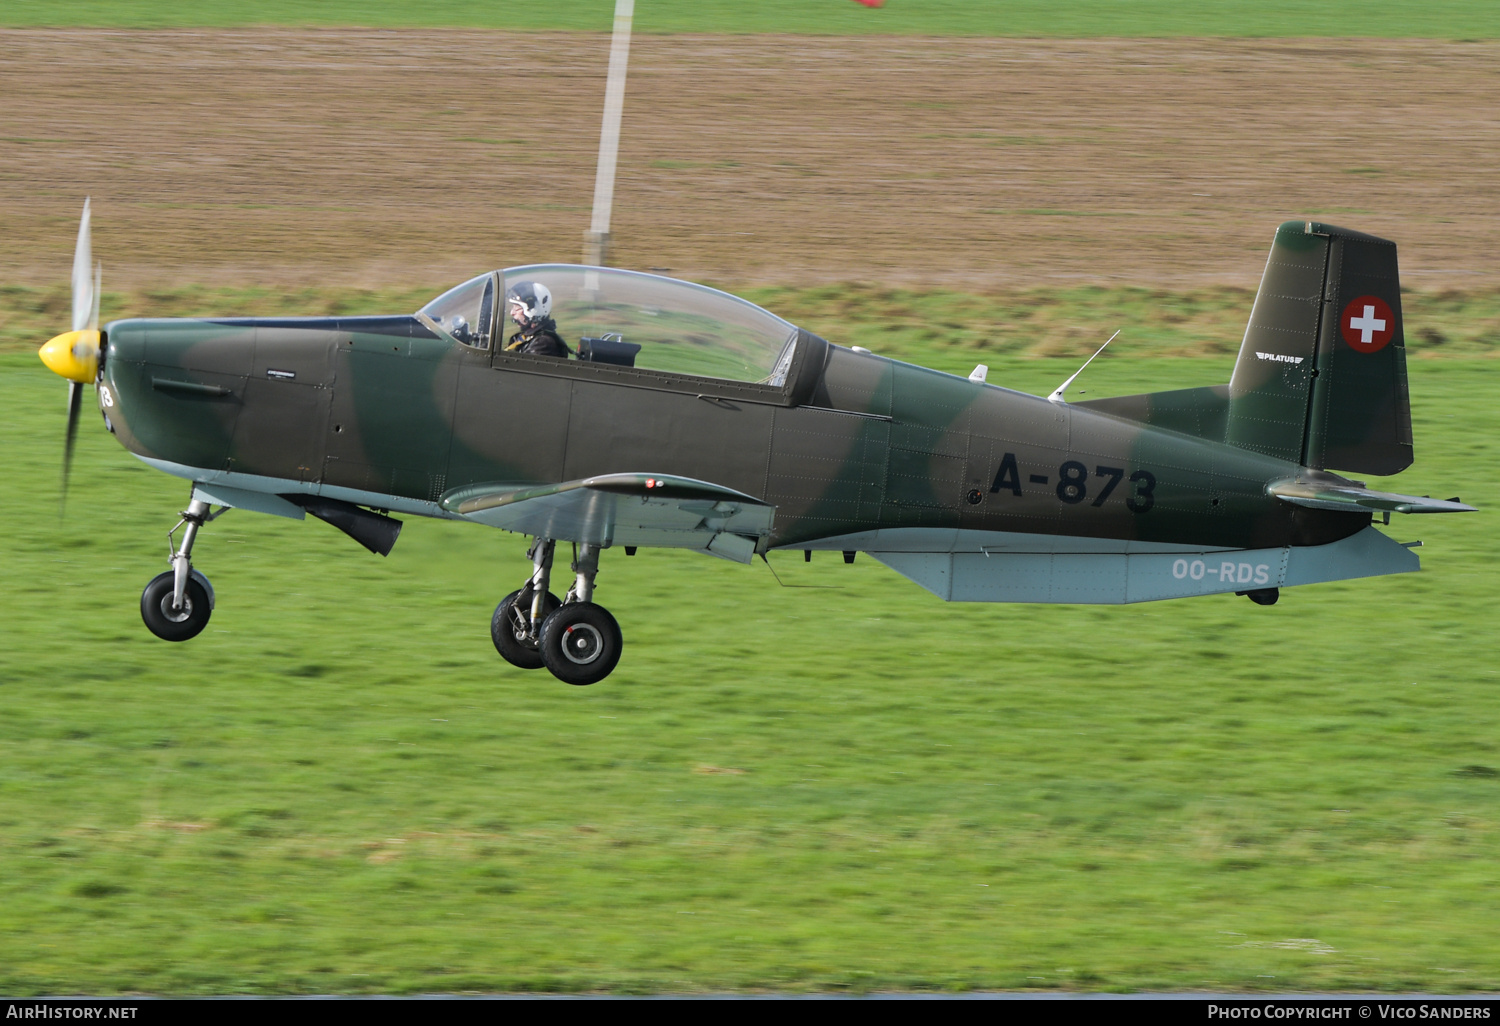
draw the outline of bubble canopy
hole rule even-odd
[[[633,365],[639,368],[777,386],[784,385],[799,330],[794,325],[745,300],[702,285],[645,273],[580,265],[540,264],[515,267],[478,277],[443,294],[421,309],[417,315],[460,342],[480,348],[504,349],[506,337],[518,330],[495,297],[524,281],[540,284],[550,291],[557,332],[575,351],[582,340],[610,336],[641,347]]]

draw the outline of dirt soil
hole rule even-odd
[[[1426,41],[1076,40],[637,36],[632,53],[614,217],[615,263],[729,284],[864,281],[975,289],[1088,281],[1180,287],[1212,283],[1255,285],[1276,223],[1313,217],[1398,240],[1405,284],[1422,289],[1488,287],[1499,281],[1500,44]],[[51,285],[67,278],[81,198],[94,196],[96,254],[104,261],[107,287],[265,283],[381,287],[455,281],[492,266],[579,258],[590,213],[609,37],[454,31],[26,31],[0,31],[0,284]]]

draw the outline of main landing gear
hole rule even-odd
[[[177,525],[168,534],[171,569],[155,577],[144,589],[141,599],[142,618],[148,629],[160,639],[176,642],[189,640],[199,634],[209,621],[214,605],[213,589],[207,578],[191,566],[191,552],[200,527],[225,512],[210,515],[208,503],[193,498]],[[177,529],[185,526],[181,547],[177,547],[174,538]]]
[[[571,685],[589,685],[604,679],[617,665],[622,649],[622,635],[617,622],[607,610],[591,601],[598,567],[599,545],[579,544],[571,568],[576,578],[561,602],[549,590],[555,541],[537,538],[527,552],[535,568],[526,586],[502,599],[492,619],[491,632],[496,649],[509,663],[524,669],[546,668],[557,678]]]

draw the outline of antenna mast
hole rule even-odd
[[[584,233],[583,264],[605,265],[608,260],[613,195],[633,14],[634,0],[616,0],[612,39],[595,187],[592,219],[590,229]]]
[[[1121,333],[1118,329],[1077,371],[1047,397],[1050,402],[1066,402],[1063,398],[1064,393],[1071,384],[1096,357],[1101,354],[1108,345]]]

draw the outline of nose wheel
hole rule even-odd
[[[166,571],[154,578],[145,588],[141,597],[141,612],[144,623],[153,634],[163,640],[177,642],[188,640],[200,634],[210,619],[213,604],[211,588],[204,576],[194,570],[187,582],[180,603],[174,606],[174,571]]]
[[[208,503],[193,498],[176,527],[168,534],[171,569],[152,579],[143,591],[141,598],[141,614],[146,627],[157,637],[172,642],[186,641],[198,635],[209,621],[214,605],[214,593],[208,579],[191,566],[191,553],[199,528],[225,511],[210,515]],[[173,540],[177,528],[186,526],[180,548]]]
[[[561,602],[548,590],[555,542],[538,537],[527,552],[535,568],[526,586],[502,599],[492,619],[491,632],[496,649],[511,664],[524,669],[546,668],[562,682],[579,686],[593,684],[607,677],[618,663],[623,647],[622,633],[614,616],[591,600],[598,567],[599,546],[588,544],[579,545],[571,568],[577,576]]]

